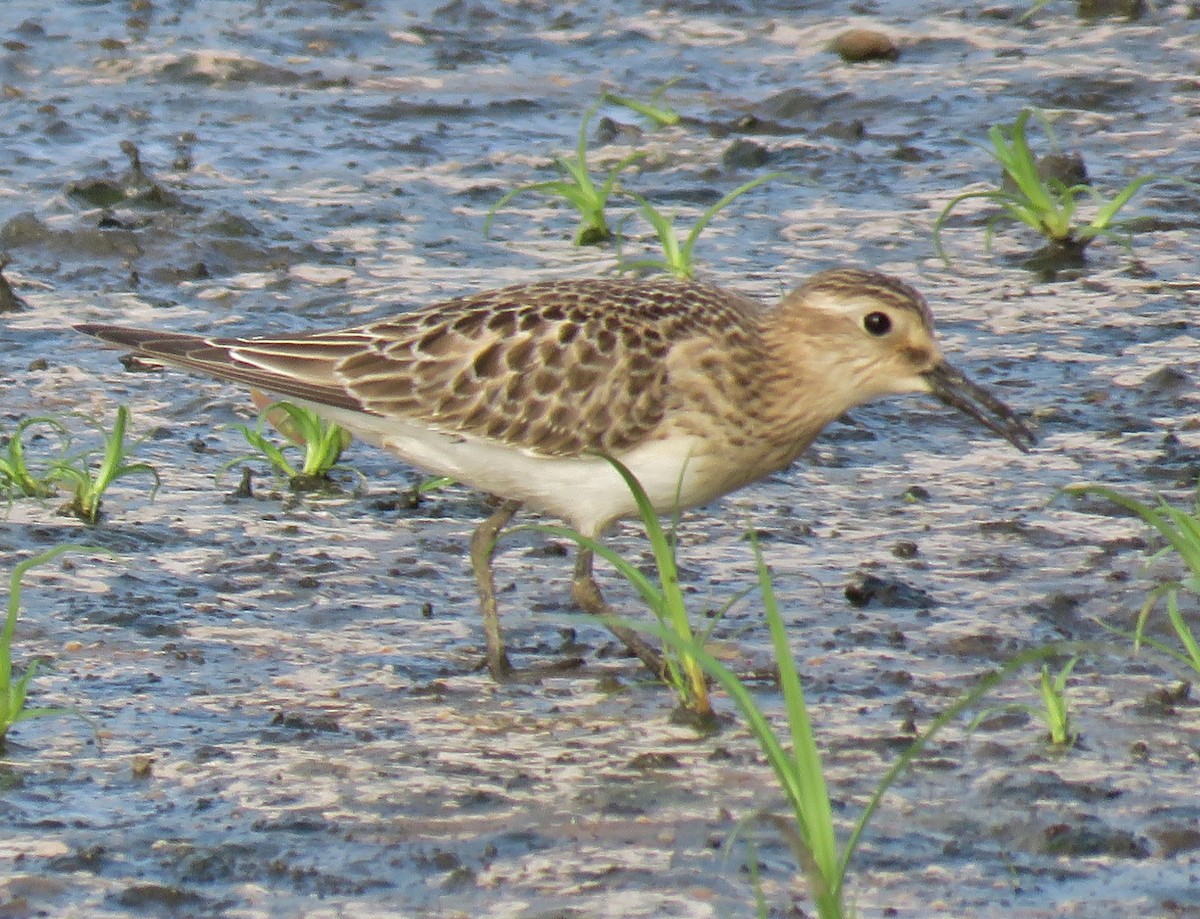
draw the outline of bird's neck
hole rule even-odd
[[[758,401],[773,433],[772,439],[793,449],[792,459],[804,451],[826,426],[863,401],[863,390],[857,369],[846,361],[844,352],[836,346],[837,337],[824,334],[822,329],[784,327],[765,327],[763,337],[766,348],[761,382],[762,390]]]

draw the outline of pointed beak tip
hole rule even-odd
[[[1023,453],[1028,453],[1037,443],[1037,437],[1032,427],[1014,413],[1010,407],[948,363],[943,361],[923,374],[930,393],[944,403],[968,416],[1002,438]]]

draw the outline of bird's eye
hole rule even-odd
[[[870,334],[874,336],[882,336],[888,333],[892,327],[892,320],[885,312],[875,311],[866,315],[863,320],[863,327]]]

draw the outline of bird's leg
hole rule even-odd
[[[487,518],[479,524],[472,536],[470,544],[472,565],[476,578],[486,643],[487,665],[494,680],[502,681],[510,677],[513,671],[506,652],[501,634],[496,596],[494,572],[492,564],[498,535],[520,507],[520,502],[507,499]]]
[[[593,575],[593,551],[580,547],[576,560],[572,588],[572,596],[578,606],[588,613],[603,619],[607,628],[660,679],[666,674],[666,664],[663,656],[634,630],[613,621],[614,611],[604,599]]]

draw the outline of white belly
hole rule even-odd
[[[381,418],[310,404],[323,417],[342,425],[358,437],[381,446],[422,471],[450,477],[485,492],[521,502],[524,506],[563,519],[584,535],[596,535],[617,518],[636,516],[637,508],[628,486],[609,462],[601,456],[543,457],[476,436],[441,433],[414,422]],[[694,437],[680,437],[650,442],[616,457],[632,471],[660,514],[691,507],[715,498],[723,490],[706,486],[705,457],[697,455],[698,440]]]
[[[617,518],[636,516],[637,507],[627,483],[607,460],[599,456],[565,457],[543,457],[478,438],[449,436],[423,430],[388,435],[381,445],[419,468],[446,475],[486,492],[521,502],[523,506],[564,519],[583,534],[595,536]],[[663,513],[707,500],[712,496],[699,493],[698,477],[688,460],[695,441],[659,441],[618,457],[641,483],[656,510]]]

